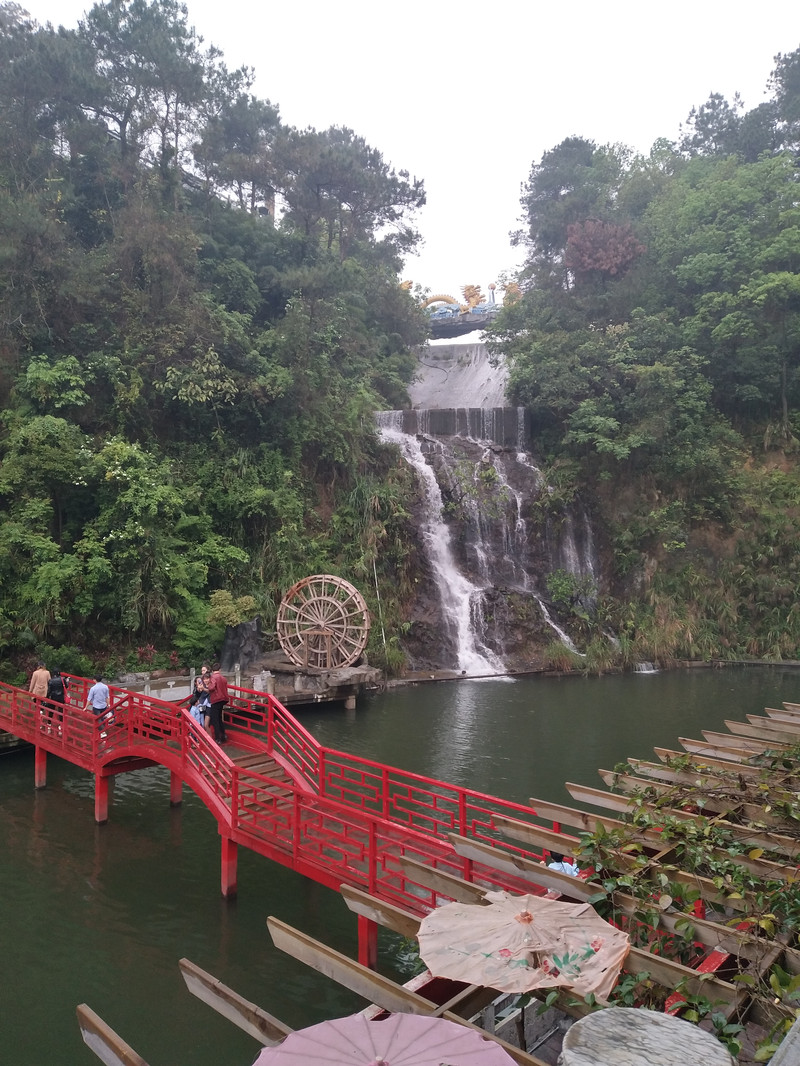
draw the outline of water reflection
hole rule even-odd
[[[87,1001],[150,1062],[197,1066],[245,1066],[255,1058],[256,1044],[188,994],[177,970],[178,958],[188,957],[295,1028],[361,1008],[363,1001],[272,948],[264,922],[272,914],[351,955],[355,953],[356,922],[336,894],[244,850],[240,854],[240,900],[228,904],[219,897],[219,837],[214,819],[188,788],[181,809],[169,809],[169,772],[156,768],[117,778],[109,824],[94,826],[92,778],[51,756],[46,791],[34,791],[31,752],[0,757],[0,897],[3,901],[0,946],[4,977],[0,999],[0,1061],[26,1066],[52,1061],[62,1066],[89,1066],[97,1060],[82,1046],[74,1013],[76,1004]],[[602,788],[597,772],[631,755],[651,759],[654,744],[676,749],[679,736],[699,736],[702,728],[722,729],[724,720],[800,698],[800,673],[785,669],[693,671],[599,679],[528,679],[442,684],[395,690],[360,701],[356,713],[326,704],[299,713],[301,720],[323,744],[520,802],[534,796],[574,805],[563,785],[566,779]],[[383,951],[395,951],[396,940],[382,937]]]

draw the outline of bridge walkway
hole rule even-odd
[[[95,820],[101,823],[109,819],[109,778],[156,764],[170,769],[170,802],[179,804],[183,785],[190,786],[215,817],[222,842],[221,887],[227,897],[237,892],[237,848],[242,845],[338,891],[346,883],[422,916],[442,898],[408,871],[414,863],[490,888],[522,892],[536,891],[530,877],[458,854],[454,838],[500,849],[505,857],[521,864],[541,860],[541,851],[504,837],[503,821],[524,822],[541,829],[532,808],[324,747],[271,695],[233,687],[224,715],[229,743],[221,747],[178,705],[112,686],[108,719],[102,722],[83,710],[91,679],[70,677],[70,703],[56,709],[19,688],[0,682],[0,728],[35,745],[35,786],[45,787],[47,755],[61,757],[95,775]]]

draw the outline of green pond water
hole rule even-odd
[[[109,824],[98,826],[93,822],[93,779],[83,771],[50,756],[47,789],[34,791],[31,750],[0,757],[0,1063],[16,1066],[90,1066],[99,1060],[81,1043],[75,1007],[86,1001],[153,1066],[250,1066],[259,1046],[188,993],[177,968],[179,958],[189,958],[295,1028],[362,1008],[363,1001],[272,948],[265,918],[273,914],[344,952],[356,955],[356,921],[336,894],[242,848],[239,854],[239,899],[228,903],[219,897],[219,838],[213,817],[187,788],[181,808],[169,808],[169,773],[156,767],[116,778]],[[786,700],[800,701],[800,671],[773,667],[681,671],[607,678],[521,679],[420,685],[362,699],[354,712],[333,704],[297,712],[298,719],[325,745],[524,803],[534,797],[572,804],[563,782],[603,786],[596,773],[630,756],[651,757],[654,745],[678,749],[678,736],[700,737],[700,729],[722,729],[725,718],[740,719]],[[399,945],[388,935],[381,942],[381,968],[391,973]]]

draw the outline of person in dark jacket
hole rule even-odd
[[[54,715],[60,730],[63,719],[63,707],[66,702],[68,684],[66,679],[62,677],[59,669],[54,669],[47,686],[47,700],[49,707],[48,716],[52,723]]]

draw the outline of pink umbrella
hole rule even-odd
[[[571,904],[530,895],[518,897],[502,893],[490,893],[490,905],[473,905],[457,902],[444,905],[425,917],[420,924],[418,935],[421,957],[434,976],[450,978],[507,992],[523,992],[542,987],[569,987],[582,997],[592,992],[604,1000],[611,993],[629,948],[629,939],[626,933],[610,925],[588,904]]]
[[[262,1050],[252,1066],[299,1066],[312,1063],[321,1066],[510,1066],[515,1062],[499,1045],[474,1030],[445,1019],[401,1013],[391,1015],[382,1020],[368,1020],[361,1014],[326,1021],[291,1034],[279,1045]]]

